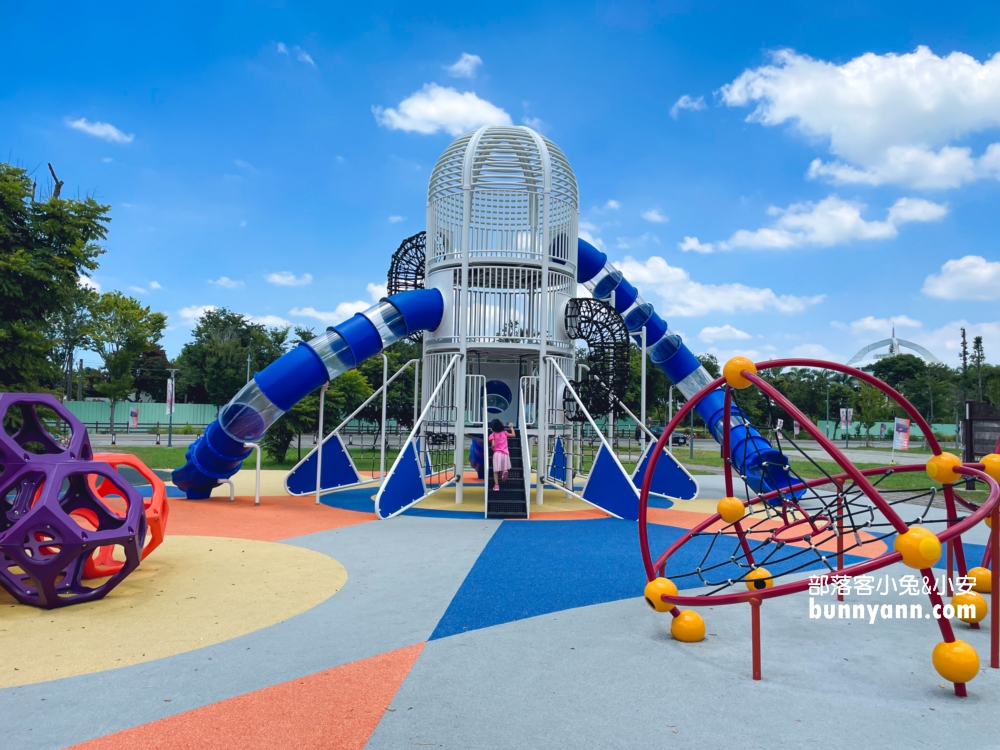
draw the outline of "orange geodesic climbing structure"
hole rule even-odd
[[[143,560],[162,543],[169,514],[169,506],[164,482],[137,457],[129,454],[105,453],[95,455],[94,460],[105,462],[119,471],[121,466],[127,466],[133,469],[149,482],[151,489],[151,496],[143,499],[148,527],[146,542],[141,554]],[[86,560],[84,568],[84,578],[91,579],[114,575],[122,568],[123,562],[114,558],[114,549],[111,545],[99,548]],[[116,505],[118,491],[111,482],[104,482],[91,487],[112,512],[120,513]]]

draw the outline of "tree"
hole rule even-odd
[[[93,325],[91,335],[92,346],[102,359],[104,366],[104,378],[97,388],[100,393],[109,399],[111,408],[110,427],[114,433],[114,416],[116,404],[125,399],[132,393],[134,386],[133,368],[136,359],[161,339],[166,323],[166,317],[163,313],[153,312],[134,298],[113,291],[100,295],[92,307]]]
[[[11,390],[38,389],[43,382],[55,382],[58,370],[49,358],[54,345],[50,335],[50,320],[70,304],[79,287],[79,278],[98,268],[97,257],[105,251],[96,243],[106,238],[109,208],[88,197],[81,200],[62,200],[56,190],[47,201],[34,201],[34,184],[24,169],[0,162],[0,388]]]
[[[242,315],[225,308],[206,311],[200,318],[192,334],[192,341],[186,343],[177,359],[178,374],[177,381],[178,392],[193,403],[209,403],[222,407],[248,382],[248,369],[251,376],[273,362],[287,350],[289,328],[266,328]]]
[[[920,358],[911,354],[900,354],[891,357],[887,357],[876,362],[868,369],[877,377],[893,388],[902,391],[904,382],[921,378],[927,370],[927,364]]]
[[[983,387],[982,368],[985,363],[985,356],[983,342],[983,336],[974,336],[973,347],[973,351],[971,361],[976,368],[978,384],[978,400],[983,401]]]
[[[134,381],[134,400],[139,401],[143,393],[148,394],[154,402],[162,402],[166,400],[167,382],[169,378],[168,369],[171,365],[164,349],[158,344],[154,344],[140,354],[133,364],[132,374]]]
[[[875,424],[892,416],[892,403],[886,394],[880,389],[866,383],[862,382],[855,398],[855,421],[864,427],[866,446],[871,443],[870,431]]]
[[[54,360],[60,364],[65,374],[64,393],[68,400],[72,400],[72,381],[74,353],[77,348],[87,348],[93,324],[91,310],[97,298],[96,292],[90,288],[80,285],[70,295],[67,303],[53,314],[49,320],[49,335],[53,345]]]

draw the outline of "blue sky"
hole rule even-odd
[[[0,27],[0,142],[9,158],[43,176],[51,160],[68,192],[90,193],[113,206],[108,251],[94,280],[103,290],[122,289],[169,314],[167,353],[178,353],[200,308],[225,305],[265,322],[323,327],[370,303],[398,241],[424,228],[429,169],[455,135],[484,121],[532,124],[560,145],[580,181],[582,231],[606,250],[695,351],[746,352],[757,358],[796,354],[845,359],[895,326],[898,335],[924,344],[949,364],[957,364],[957,328],[984,335],[988,360],[1000,363],[1000,181],[1000,9],[996,3],[967,3],[944,10],[935,3],[644,2],[457,4],[199,3],[82,5],[4,2]]]

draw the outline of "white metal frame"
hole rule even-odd
[[[287,484],[287,476],[304,464],[314,452],[318,452],[317,471],[321,468],[322,450],[322,445],[336,434],[350,422],[370,404],[373,400],[383,394],[392,383],[411,365],[415,365],[415,392],[418,386],[417,377],[420,360],[415,358],[406,362],[390,377],[386,379],[383,386],[376,390],[359,406],[325,437],[321,438],[318,442],[317,448],[311,451],[286,474],[285,487],[286,493],[292,496],[307,496],[303,494],[296,494],[289,491]],[[381,478],[372,478],[367,480],[322,491],[323,495],[379,482]],[[345,450],[347,458],[355,472],[360,476],[349,450]],[[322,408],[325,391],[321,391],[321,405],[320,428],[322,428]],[[383,416],[382,436],[384,441],[385,428]],[[317,491],[319,488],[319,474],[317,473]],[[306,494],[311,495],[315,493],[311,492]]]
[[[629,473],[625,470],[614,451],[586,408],[579,396],[562,370],[552,357],[547,357],[550,365],[554,368],[577,403],[582,412],[595,431],[602,443],[607,448],[609,453],[626,478],[630,477]],[[568,488],[563,485],[563,491],[568,493],[596,508],[613,516],[621,518],[615,514],[594,504],[578,493],[572,487]],[[629,485],[638,495],[638,491],[629,480]],[[565,484],[557,480],[551,480],[561,485]],[[592,474],[592,470],[587,479],[588,484]],[[585,485],[582,492],[587,490]]]
[[[423,424],[427,414],[435,405],[434,401],[440,391],[445,384],[452,370],[458,362],[462,361],[461,355],[454,354],[441,379],[427,400],[421,413],[414,425],[406,440],[401,447],[397,457],[380,487],[375,500],[376,509],[383,491],[388,484],[408,446],[413,442]],[[457,483],[458,477],[454,476],[429,492],[425,491],[424,496],[386,517],[386,519],[394,517],[398,515],[422,500],[434,494],[450,484]],[[456,443],[463,442],[456,436]],[[424,467],[420,466],[422,476]],[[460,382],[465,380],[462,378],[457,378]],[[421,465],[418,454],[418,465]]]

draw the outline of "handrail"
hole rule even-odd
[[[413,441],[427,414],[433,406],[437,395],[445,384],[452,369],[463,356],[461,353],[455,353],[452,357],[442,374],[440,380],[430,395],[406,440],[401,446],[397,457],[381,485],[376,496],[376,507],[381,496],[406,450]],[[455,435],[457,440],[464,431],[459,431],[459,435]],[[393,515],[403,512],[404,508]],[[454,475],[450,481],[454,480]]]
[[[414,358],[408,361],[397,370],[385,383],[376,390],[359,406],[333,430],[325,437],[320,433],[317,447],[321,446],[335,434],[337,434],[345,426],[370,403],[401,374],[412,364],[419,363],[419,359]],[[308,461],[310,457],[318,449],[313,449],[288,471],[289,476]],[[346,457],[356,474],[360,475],[349,450],[345,450]],[[382,479],[372,478],[357,483],[361,485],[373,483]],[[385,430],[384,423],[380,431],[384,434]],[[317,481],[317,492],[319,489],[319,481]],[[321,462],[318,461],[317,473]]]
[[[519,381],[519,411],[521,451],[522,471],[525,488],[525,499],[526,517],[530,519],[531,489],[530,477],[531,473],[531,463],[530,446],[527,435],[527,430],[523,387],[523,383]]]
[[[490,481],[489,437],[488,402],[488,396],[485,385],[485,376],[481,376],[483,380],[482,403],[481,407],[483,416],[483,456],[484,478],[484,518],[488,518],[488,509]]]
[[[255,498],[254,505],[259,507],[260,501],[260,490],[261,468],[261,449],[259,443],[245,442],[244,447],[250,448],[256,451],[255,487]]]

